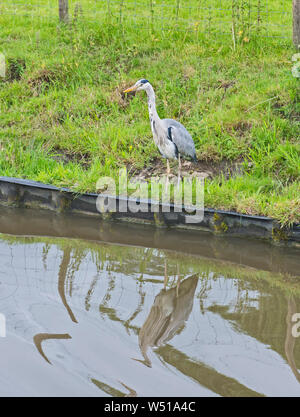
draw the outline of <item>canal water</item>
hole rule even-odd
[[[300,313],[300,250],[276,247],[267,243],[219,237],[180,230],[154,230],[148,226],[101,222],[97,219],[17,209],[11,210],[0,208],[0,396],[250,396],[300,396]]]

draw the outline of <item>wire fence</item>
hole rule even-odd
[[[145,0],[68,0],[68,20],[80,19],[99,22],[100,26],[104,20],[108,20],[112,23],[126,28],[130,23],[141,29],[187,31],[194,31],[198,33],[209,33],[226,34],[236,36],[256,34],[269,37],[292,38],[293,23],[292,12],[292,2],[284,0]],[[59,18],[58,5],[58,0],[2,0],[0,6],[0,18],[9,15],[22,18],[39,19],[46,21]]]

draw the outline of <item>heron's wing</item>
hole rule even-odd
[[[179,153],[183,155],[188,156],[194,159],[196,156],[195,147],[194,142],[191,136],[185,127],[180,123],[174,120],[170,119],[164,119],[163,121],[167,130],[169,138],[174,142],[177,147]]]

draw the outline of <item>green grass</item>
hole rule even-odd
[[[19,1],[16,15],[11,15],[12,7],[5,0],[0,7],[0,51],[5,55],[8,69],[6,79],[0,82],[0,175],[28,178],[61,186],[66,186],[78,191],[94,191],[98,177],[110,175],[116,177],[121,167],[126,166],[134,173],[155,163],[160,156],[153,142],[148,117],[146,97],[142,93],[133,98],[121,98],[121,90],[143,77],[149,79],[156,90],[159,116],[176,118],[186,126],[194,138],[198,159],[215,165],[239,161],[244,165],[241,173],[229,177],[221,173],[206,181],[205,206],[236,210],[243,213],[260,214],[274,217],[284,224],[300,221],[300,81],[291,75],[291,58],[295,50],[290,40],[278,38],[279,33],[289,37],[290,15],[270,14],[267,21],[262,11],[259,29],[257,25],[257,9],[250,20],[234,17],[235,43],[232,38],[231,11],[223,18],[217,9],[209,9],[211,18],[202,22],[196,14],[183,7],[176,16],[176,8],[161,8],[162,1],[156,1],[153,20],[149,1],[140,0],[138,11],[112,2],[111,15],[107,14],[106,3],[94,14],[95,2],[81,0],[83,13],[74,18],[74,5],[71,1],[71,23],[67,25],[58,24],[55,3],[44,1],[46,7],[34,8],[34,1]],[[268,1],[270,10],[282,10],[283,2],[279,0]],[[161,30],[161,14],[163,9],[170,29]],[[281,18],[286,27],[270,26],[270,22]],[[225,92],[224,83],[234,82]],[[176,24],[180,30],[171,29],[172,24]],[[190,4],[194,6],[199,2],[192,0]],[[232,1],[227,1],[228,11]],[[220,31],[229,33],[221,36]],[[265,37],[266,33],[275,37]]]

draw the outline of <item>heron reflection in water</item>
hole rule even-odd
[[[178,278],[176,286],[168,289],[166,287],[168,281],[167,268],[165,262],[165,268],[164,287],[155,298],[153,305],[149,314],[139,333],[139,346],[144,360],[134,359],[149,367],[153,366],[147,354],[148,348],[162,346],[182,331],[187,320],[192,310],[194,297],[198,281],[198,274],[192,275],[181,281],[178,269]]]

